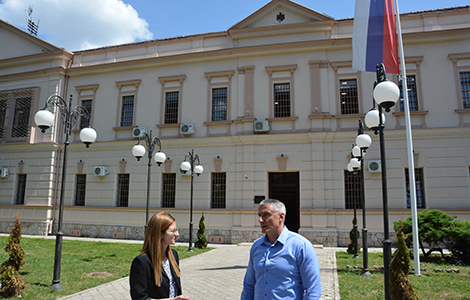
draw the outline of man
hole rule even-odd
[[[320,273],[318,260],[312,243],[297,233],[291,232],[284,225],[286,210],[285,206],[281,201],[273,199],[266,199],[261,202],[258,210],[259,222],[264,236],[255,241],[250,251],[250,258],[243,285],[241,300],[274,299],[301,299],[310,300],[319,299],[321,295]]]

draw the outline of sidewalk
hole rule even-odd
[[[210,247],[217,247],[214,250],[195,256],[180,261],[180,266],[182,273],[182,278],[183,294],[190,296],[191,300],[232,299],[239,299],[242,289],[243,280],[249,257],[250,245],[223,245],[211,244]],[[343,248],[316,248],[317,255],[319,260],[321,277],[322,291],[322,295],[321,299],[340,299],[339,294],[338,281],[336,269],[336,264],[335,251]],[[122,300],[130,300],[129,289],[129,278],[127,277],[112,282],[71,295],[58,299],[61,300],[103,300],[107,299]]]

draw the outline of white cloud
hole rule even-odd
[[[120,0],[3,0],[0,4],[0,19],[26,30],[27,12],[29,5],[33,6],[32,20],[37,24],[39,20],[38,36],[52,44],[72,51],[133,42],[143,40],[152,39],[153,35],[148,28],[148,23],[143,19],[139,18],[137,11],[130,5],[124,3]]]

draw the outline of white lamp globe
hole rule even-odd
[[[180,166],[181,170],[182,170],[186,172],[190,170],[191,169],[191,165],[188,161],[184,161],[183,164],[182,162]]]
[[[360,167],[360,163],[358,159],[357,158],[353,158],[350,160],[350,164],[353,169],[358,169]]]
[[[353,157],[360,158],[361,156],[361,147],[360,149],[357,145],[352,148],[352,153]]]
[[[351,172],[354,170],[351,165],[352,164],[348,163],[347,168],[348,171]]]
[[[367,134],[361,134],[357,136],[356,141],[356,145],[363,150],[365,150],[369,148],[372,142],[371,137]]]
[[[97,137],[97,133],[96,132],[93,128],[89,127],[85,128],[83,128],[80,132],[80,140],[86,145],[87,149],[91,143],[95,142],[95,141]]]
[[[160,152],[155,153],[154,158],[155,161],[158,165],[159,167],[166,159],[166,154],[162,152],[158,151]]]
[[[378,104],[386,110],[387,112],[390,111],[390,108],[393,107],[398,100],[400,95],[400,91],[397,85],[393,82],[387,80],[377,84],[373,91],[373,95],[376,102]]]
[[[378,110],[374,108],[375,109],[371,109],[366,115],[364,119],[366,125],[369,129],[374,130],[378,129],[380,123],[379,116],[379,112]],[[382,112],[382,124],[385,124],[385,116]]]
[[[201,175],[203,171],[203,167],[201,165],[197,165],[196,167],[195,165],[194,172],[195,172],[197,176]]]
[[[140,144],[136,144],[132,149],[132,153],[134,157],[136,157],[139,162],[140,160],[146,152],[145,148],[144,146]]]
[[[51,112],[46,109],[42,109],[44,110],[40,110],[36,113],[34,118],[35,122],[40,129],[44,133],[47,129],[51,127],[54,122],[54,116]]]

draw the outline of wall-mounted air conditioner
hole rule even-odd
[[[184,123],[180,125],[180,134],[187,135],[193,134],[194,132],[194,128],[193,124],[189,123]]]
[[[372,173],[382,172],[381,171],[381,161],[379,160],[370,160],[372,161],[368,161],[368,171]]]
[[[103,166],[95,166],[94,169],[94,175],[96,176],[100,176],[102,177],[107,175],[108,173],[109,172],[107,167]]]
[[[268,132],[270,129],[269,122],[266,120],[262,120],[264,121],[254,121],[254,132]]]
[[[145,127],[135,127],[137,128],[133,128],[133,132],[132,133],[134,138],[143,138],[144,133],[147,133],[147,128]]]
[[[179,174],[180,175],[187,176],[191,175],[191,169],[185,172],[181,169],[181,165],[178,166]]]
[[[5,167],[1,167],[3,168],[0,168],[0,176],[1,178],[5,178],[8,177],[9,173],[9,169]]]

